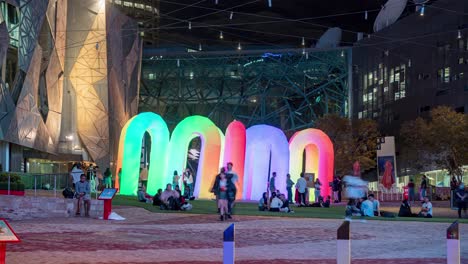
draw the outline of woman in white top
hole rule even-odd
[[[315,189],[314,193],[315,195],[315,201],[316,203],[319,202],[319,199],[321,187],[322,185],[319,179],[317,178],[314,185]]]

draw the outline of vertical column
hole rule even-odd
[[[6,262],[6,243],[0,243],[0,264],[5,264]]]
[[[458,221],[456,221],[450,225],[451,226],[447,228],[447,264],[460,264],[460,249],[459,230],[459,226]]]
[[[351,262],[351,253],[350,232],[350,221],[346,221],[338,228],[337,233],[337,264],[350,264]]]
[[[223,264],[234,264],[235,260],[235,252],[234,231],[234,224],[232,224],[224,231],[223,240]]]

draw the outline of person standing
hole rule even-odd
[[[74,188],[76,188],[76,183],[80,181],[81,175],[84,174],[83,170],[81,169],[81,165],[77,163],[73,166],[71,171],[70,174],[71,181],[73,185]]]
[[[339,186],[340,182],[337,176],[335,176],[333,181],[332,183],[332,187],[334,203],[338,203],[339,201],[338,193],[339,191]]]
[[[232,162],[228,162],[226,166],[227,168],[226,174],[226,178],[230,180],[232,183],[231,189],[229,191],[228,196],[229,194],[228,205],[228,218],[231,218],[232,212],[233,214],[233,209],[235,202],[237,191],[238,185],[237,187],[238,181],[238,174],[234,171],[233,170],[233,164]]]
[[[270,193],[276,192],[275,180],[276,178],[276,172],[273,172],[269,182],[269,187]]]
[[[463,208],[463,210],[466,218],[467,214],[467,201],[468,195],[465,190],[465,187],[463,183],[461,183],[458,188],[455,192],[455,198],[457,202],[458,210],[458,217],[461,218],[461,212]]]
[[[291,177],[289,173],[288,172],[287,177],[286,184],[288,196],[288,201],[289,203],[293,203],[293,199],[292,188],[294,184],[294,183],[291,179]]]
[[[315,198],[315,202],[318,203],[319,201],[321,187],[322,185],[319,179],[320,178],[317,178],[314,185],[315,191],[314,190]]]
[[[427,182],[427,178],[425,174],[424,176],[423,174],[421,183],[420,188],[420,199],[423,200],[425,196],[426,198]]]
[[[192,197],[193,195],[193,185],[194,181],[192,171],[189,169],[191,168],[187,168],[184,174],[184,181],[186,189],[186,192],[184,189],[184,197],[185,195],[188,199]]]
[[[340,177],[338,177],[338,202],[341,203],[342,199],[342,195],[343,185],[342,181]]]
[[[179,185],[179,180],[180,178],[176,169],[173,173],[172,186],[173,189],[175,189],[175,186]]]
[[[105,189],[106,188],[111,188],[112,186],[112,174],[109,168],[108,167],[104,173],[104,178],[103,180]]]
[[[407,186],[408,190],[409,201],[410,203],[413,202],[414,204],[415,200],[415,185],[412,178],[411,180],[410,178],[410,181]]]
[[[300,177],[297,182],[296,185],[296,187],[298,190],[299,195],[300,199],[300,206],[305,206],[306,204],[306,200],[305,198],[307,186],[307,182],[304,178],[304,173],[301,173]]]

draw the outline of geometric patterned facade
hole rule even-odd
[[[126,121],[137,112],[141,50],[141,41],[138,35],[137,24],[122,14],[103,0],[9,0],[0,2],[1,11],[0,26],[0,61],[2,76],[0,83],[0,140],[16,144],[21,146],[56,155],[63,153],[76,154],[86,153],[85,158],[96,162],[103,167],[108,167],[113,161],[113,153],[117,147],[121,128]]]

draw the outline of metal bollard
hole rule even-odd
[[[337,264],[349,264],[351,263],[351,259],[350,226],[350,221],[346,221],[338,228],[337,233]]]
[[[8,195],[10,195],[11,183],[10,174],[8,174]]]
[[[34,196],[37,196],[37,187],[36,189],[37,183],[37,177],[38,176],[34,175]]]
[[[234,230],[234,224],[232,224],[224,231],[223,240],[223,264],[234,264],[235,260],[235,251]]]
[[[460,264],[460,250],[459,229],[459,225],[458,221],[456,221],[450,225],[447,229],[447,264]]]

